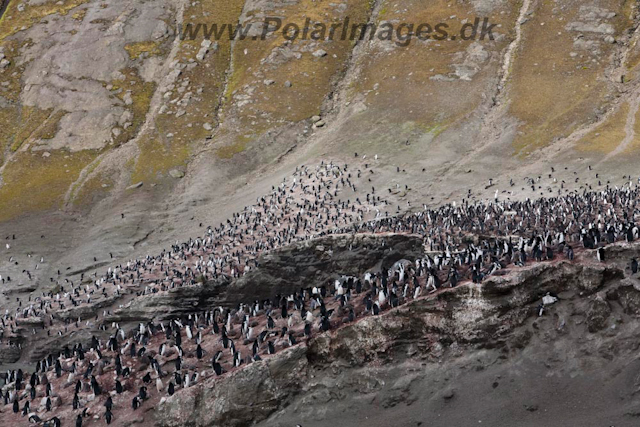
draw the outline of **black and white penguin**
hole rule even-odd
[[[323,316],[321,320],[320,326],[321,330],[325,332],[328,331],[331,327],[328,317],[324,316]]]
[[[604,247],[603,249],[602,247],[597,249],[597,258],[599,262],[604,262],[605,260],[605,256]]]
[[[143,386],[139,388],[139,392],[138,396],[139,396],[141,400],[146,400],[148,396],[147,391],[147,387]]]
[[[375,302],[372,307],[373,315],[379,315],[380,311],[380,307],[377,302]]]
[[[174,382],[169,382],[169,384],[167,390],[169,396],[172,396],[175,392],[175,387],[173,383]]]
[[[44,427],[61,427],[61,422],[59,418],[58,417],[54,417],[44,423],[43,426]]]
[[[108,425],[111,424],[112,420],[112,413],[108,408],[105,413],[105,420]]]
[[[222,366],[217,362],[213,362],[213,369],[217,376],[218,376],[222,375],[223,371]]]
[[[138,409],[140,405],[140,401],[138,397],[139,396],[135,396],[132,401],[132,406],[133,410],[137,410]]]
[[[123,387],[120,381],[118,380],[115,381],[115,385],[116,393],[118,394],[122,394],[123,390]]]
[[[636,258],[632,258],[631,263],[631,268],[632,274],[636,274],[638,271],[638,262]]]
[[[571,261],[575,260],[574,259],[574,252],[572,247],[571,246],[567,246],[567,258]]]
[[[98,383],[95,377],[95,376],[92,375],[91,378],[91,386],[94,394],[97,396],[101,394],[101,388]]]
[[[75,427],[82,427],[83,422],[82,415],[83,414],[79,414],[76,419]]]
[[[203,350],[200,344],[198,344],[196,349],[196,353],[197,359],[202,359],[203,355]]]

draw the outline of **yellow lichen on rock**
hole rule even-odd
[[[2,184],[0,188],[0,206],[4,207],[0,211],[0,221],[7,220],[26,213],[59,208],[62,203],[64,195],[71,183],[75,181],[83,167],[90,163],[98,153],[92,149],[73,153],[62,150],[57,150],[50,152],[37,151],[33,152],[18,152],[5,167],[2,176]]]
[[[47,16],[55,14],[65,15],[73,9],[83,4],[88,2],[88,0],[63,0],[57,1],[49,0],[38,4],[26,4],[15,1],[10,1],[8,6],[0,21],[0,41],[1,41],[25,28],[29,28]],[[19,11],[21,3],[25,10]]]

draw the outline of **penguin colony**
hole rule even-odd
[[[7,370],[0,393],[0,420],[5,423],[69,426],[121,424],[134,414],[212,376],[220,376],[272,356],[278,352],[366,316],[376,315],[410,301],[472,281],[477,284],[500,270],[522,267],[533,262],[550,262],[590,254],[601,263],[606,261],[606,245],[619,241],[631,242],[638,239],[638,186],[630,182],[618,188],[607,186],[599,191],[572,192],[555,197],[521,201],[494,201],[486,203],[456,203],[396,216],[381,213],[388,203],[373,190],[364,201],[339,201],[337,191],[355,187],[349,167],[323,163],[314,169],[303,167],[270,194],[217,227],[208,227],[203,237],[172,245],[169,250],[108,269],[103,276],[81,277],[79,282],[56,280],[61,291],[41,294],[11,314],[7,311],[1,319],[2,341],[11,345],[18,321],[41,318],[45,333],[67,336],[80,329],[98,327],[110,337],[103,341],[94,336],[89,345],[67,346],[37,362],[32,370]],[[336,272],[336,279],[319,287],[302,288],[290,295],[275,295],[268,300],[247,302],[236,307],[210,307],[181,319],[143,323],[127,332],[117,324],[100,324],[99,314],[92,322],[70,321],[54,313],[112,298],[121,307],[125,301],[183,286],[198,286],[201,281],[223,277],[238,278],[257,266],[258,255],[284,245],[321,235],[346,233],[402,233],[422,236],[425,246],[425,256],[412,262],[403,259],[388,270],[366,272],[358,277],[348,277]],[[637,274],[637,259],[630,260],[631,274]]]

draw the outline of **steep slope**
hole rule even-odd
[[[216,223],[251,203],[301,164],[328,158],[361,166],[373,162],[377,170],[357,187],[362,199],[373,187],[389,193],[391,211],[410,209],[417,204],[492,197],[498,187],[501,197],[528,197],[626,181],[635,171],[638,80],[637,8],[634,2],[618,0],[508,2],[483,0],[419,2],[415,1],[230,1],[194,2],[157,0],[131,3],[75,0],[9,0],[0,27],[3,60],[0,86],[0,236],[18,236],[12,245],[22,255],[38,250],[47,260],[35,274],[37,290],[44,290],[58,269],[93,271],[105,263],[143,255],[185,235],[196,235],[201,222]],[[448,24],[450,38],[443,40],[413,38],[408,45],[368,37],[334,41],[285,40],[279,32],[260,40],[264,17],[280,17],[284,23],[351,21],[373,25],[411,23]],[[248,40],[222,38],[209,44],[200,32],[193,40],[180,38],[180,29],[189,24],[255,24]],[[495,25],[493,39],[461,40],[458,31],[477,17]],[[15,269],[4,257],[0,262],[0,271]],[[554,166],[554,181],[542,181]]]
[[[380,317],[370,316],[344,328],[310,339],[305,346],[288,350],[267,361],[251,365],[222,379],[212,378],[162,401],[155,414],[155,423],[166,426],[249,425],[284,426],[294,425],[319,426],[334,422],[349,426],[362,425],[384,426],[400,422],[404,425],[468,426],[480,423],[495,426],[573,425],[596,426],[602,425],[633,426],[637,415],[637,363],[632,360],[637,350],[638,280],[626,277],[624,264],[594,265],[584,256],[578,265],[565,262],[540,264],[492,278],[478,286],[470,284],[411,302]],[[623,244],[610,248],[619,260],[638,255],[638,246]],[[559,301],[545,309],[543,316],[538,316],[540,300],[548,291],[558,295]]]

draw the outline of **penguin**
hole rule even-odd
[[[138,409],[140,405],[140,401],[138,397],[139,396],[135,396],[132,401],[132,406],[133,410],[137,410]]]
[[[107,400],[105,401],[104,405],[107,411],[111,411],[113,406],[113,402],[111,396],[108,396]]]
[[[112,420],[112,416],[113,417],[111,412],[108,408],[105,413],[105,420],[107,424],[107,425],[111,424]]]
[[[83,422],[82,415],[83,414],[78,414],[80,415],[77,415],[75,426],[78,427],[82,427]]]
[[[321,320],[321,325],[320,323],[321,329],[321,330],[325,332],[329,330],[331,327],[328,318],[323,316]]]
[[[213,365],[213,369],[216,375],[218,376],[222,375],[223,371],[222,367],[218,362],[214,362]]]
[[[101,394],[101,388],[98,383],[95,377],[95,376],[92,375],[91,378],[91,386],[94,394],[97,396]]]
[[[307,311],[305,317],[305,321],[308,323],[312,323],[314,318],[313,315],[314,314],[310,311]]]
[[[14,400],[12,407],[13,413],[18,413],[19,411],[19,405],[18,400]]]
[[[632,274],[636,274],[638,271],[638,262],[636,258],[632,258],[631,263],[631,268]]]
[[[571,246],[567,246],[567,258],[571,261],[575,260],[574,259],[574,252],[572,247]]]
[[[122,394],[123,390],[123,387],[120,381],[118,380],[116,380],[115,383],[116,393],[118,394]]]
[[[597,253],[596,253],[598,261],[600,262],[604,262],[605,260],[605,255],[604,248],[601,247],[597,249]]]
[[[304,330],[304,336],[308,338],[311,337],[311,324],[309,323],[305,323]]]
[[[200,344],[198,344],[196,349],[196,353],[197,359],[202,359],[203,355],[203,350]]]
[[[167,390],[169,396],[171,396],[173,395],[175,391],[175,387],[173,383],[174,382],[169,382],[169,384]]]

